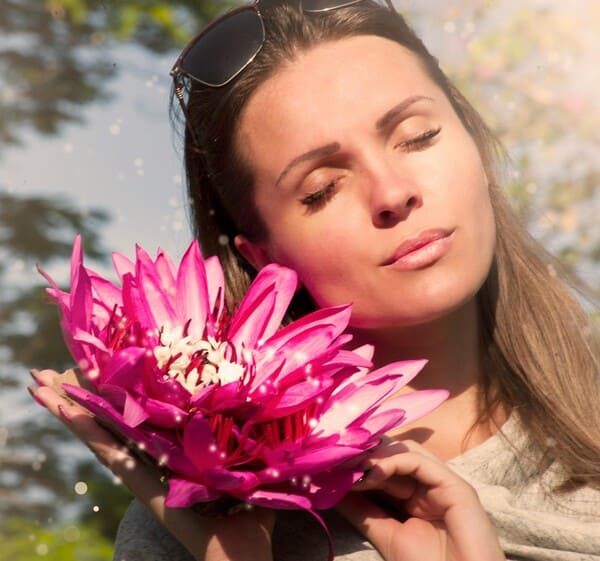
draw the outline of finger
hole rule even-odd
[[[117,440],[97,423],[89,412],[60,395],[52,387],[40,387],[34,391],[36,398],[42,402],[54,416],[60,420],[83,442],[87,445],[102,463],[123,480],[126,485],[130,488],[129,480],[133,480],[131,473],[141,462],[136,458]],[[152,469],[154,473],[154,478],[160,485],[160,472],[156,469]]]
[[[430,517],[431,509],[424,510],[422,515],[412,513],[414,517],[409,518],[403,523],[391,517],[362,493],[351,493],[336,507],[340,513],[379,550],[385,559],[430,559],[434,557],[426,552],[427,548],[432,547],[447,535],[452,535],[456,557],[465,560],[481,559],[481,552],[485,552],[485,559],[500,560],[504,558],[494,528],[479,503],[470,505],[457,500],[452,509],[447,508],[454,513],[442,517],[443,512],[438,511],[438,516]]]
[[[373,485],[379,485],[385,480],[395,476],[410,476],[426,486],[439,486],[448,480],[456,480],[461,479],[442,462],[436,458],[432,458],[424,455],[420,452],[408,451],[382,458],[370,459],[365,463],[369,470],[363,482]]]
[[[361,493],[350,493],[336,506],[336,510],[354,526],[380,552],[384,559],[425,559],[429,558],[423,551],[423,540],[414,539],[413,531],[410,522],[406,525],[392,517],[385,511]]]
[[[398,500],[405,500],[411,497],[415,492],[418,480],[415,476],[414,471],[416,464],[406,461],[399,458],[410,452],[416,454],[415,458],[420,458],[424,462],[429,462],[439,467],[441,471],[450,473],[446,465],[433,454],[414,441],[399,441],[385,437],[378,448],[361,466],[366,469],[365,474],[355,485],[355,490],[379,489]]]
[[[433,459],[418,452],[405,452],[396,455],[378,459],[370,460],[371,467],[361,484],[361,489],[384,489],[388,485],[397,498],[405,500],[404,506],[408,512],[414,516],[430,518],[440,518],[454,505],[462,505],[475,508],[479,508],[479,501],[476,491],[442,462],[436,458]],[[415,486],[410,495],[411,488],[401,478],[407,477],[415,481]],[[394,487],[394,479],[398,480],[398,487]]]
[[[409,476],[395,475],[388,477],[382,472],[371,475],[372,468],[366,471],[364,476],[355,483],[353,490],[358,491],[377,489],[381,490],[395,499],[400,500],[405,500],[411,497],[415,492],[417,485],[415,479]]]
[[[40,387],[34,391],[36,398],[40,400],[52,414],[64,423],[96,456],[100,462],[121,479],[127,488],[143,502],[148,505],[155,497],[164,495],[165,489],[164,484],[160,481],[161,475],[159,470],[142,462],[131,454],[128,449],[124,446],[96,422],[89,412],[61,396],[52,387]]]
[[[34,369],[30,371],[32,376],[40,386],[52,386],[55,379],[60,375],[57,371],[46,369],[39,371]]]
[[[165,507],[166,488],[160,479],[160,471],[136,459],[107,431],[100,427],[88,413],[80,407],[69,402],[50,387],[41,387],[34,391],[36,397],[79,438],[88,446],[101,462],[113,472],[142,504],[146,506],[177,537],[185,544],[191,541],[189,537],[198,532],[198,523],[205,523],[203,518],[189,509],[169,509]]]

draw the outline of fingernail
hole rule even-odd
[[[362,483],[365,481],[372,470],[372,468],[369,468],[365,470],[361,476],[354,484],[357,485]]]
[[[68,423],[70,423],[72,419],[72,418],[66,411],[62,405],[59,405],[58,408],[59,413],[62,419]]]
[[[27,386],[27,389],[33,399],[39,404],[44,407],[46,407],[46,404],[36,395],[35,390],[36,392],[37,387],[31,386]]]
[[[44,386],[38,378],[39,370],[35,369],[32,369],[29,371],[31,376],[38,386]]]

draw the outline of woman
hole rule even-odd
[[[243,8],[214,23],[183,52],[172,73],[185,121],[185,161],[196,230],[206,255],[218,254],[226,270],[230,301],[239,300],[255,271],[273,260],[296,270],[302,283],[291,315],[319,306],[352,302],[355,341],[375,344],[375,364],[421,356],[430,361],[413,386],[449,388],[451,398],[428,416],[394,434],[364,466],[371,471],[337,510],[371,542],[366,544],[335,513],[329,518],[340,559],[501,559],[512,559],[600,559],[600,407],[598,401],[598,362],[587,317],[548,265],[548,259],[515,220],[497,185],[497,143],[476,112],[446,78],[431,55],[393,9],[362,0],[343,6],[323,1],[301,4],[274,3]],[[194,512],[163,509],[163,490],[154,471],[140,464],[128,471],[131,461],[95,423],[46,387],[34,394],[71,427],[197,559],[312,559],[321,554],[304,519],[293,513],[279,514],[275,532],[273,513],[259,509],[218,520],[201,519]],[[135,502],[122,524],[115,559],[191,559],[176,541]],[[42,386],[51,383],[52,372],[36,375]]]

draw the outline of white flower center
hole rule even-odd
[[[192,394],[209,385],[218,383],[225,384],[237,381],[244,375],[245,370],[244,365],[229,361],[226,357],[228,346],[226,342],[220,342],[211,337],[207,340],[199,339],[193,339],[188,336],[183,337],[183,328],[179,326],[172,328],[166,326],[161,329],[160,344],[154,348],[154,354],[159,368],[167,368],[167,376],[175,379]]]

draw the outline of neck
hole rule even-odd
[[[443,388],[451,392],[448,400],[435,410],[421,419],[391,432],[394,437],[409,438],[420,442],[443,459],[449,459],[484,441],[496,431],[495,426],[503,422],[505,415],[500,412],[493,414],[491,421],[481,422],[480,385],[482,373],[477,303],[474,299],[450,315],[430,323],[408,327],[377,330],[354,330],[355,343],[369,343],[375,346],[374,362],[376,367],[395,361],[422,358],[428,359],[427,365],[403,392],[426,389]]]

